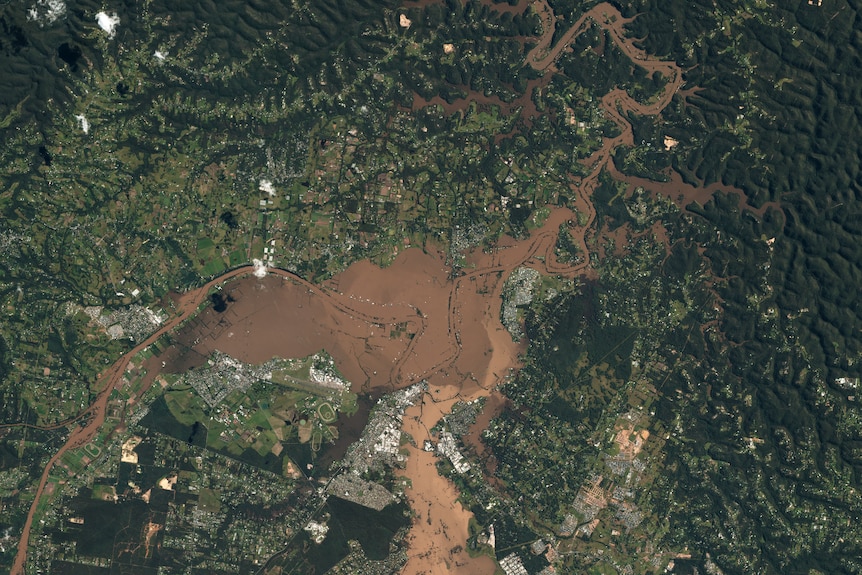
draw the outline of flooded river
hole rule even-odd
[[[92,441],[104,421],[109,392],[119,384],[131,358],[170,331],[177,344],[148,366],[150,382],[161,370],[179,372],[201,364],[212,351],[219,350],[245,362],[259,363],[275,357],[302,357],[326,348],[357,392],[374,396],[425,379],[430,388],[420,403],[407,411],[403,427],[421,446],[429,431],[456,402],[486,397],[489,413],[480,419],[484,425],[504,401],[493,388],[515,367],[524,348],[514,343],[500,322],[501,286],[511,271],[524,264],[545,273],[571,277],[590,274],[586,262],[573,267],[556,261],[554,247],[559,226],[574,219],[573,211],[559,209],[552,211],[544,226],[522,241],[506,238],[490,251],[469,253],[464,273],[453,278],[443,254],[412,249],[402,252],[391,266],[385,269],[360,261],[322,285],[313,285],[283,270],[273,270],[263,279],[251,276],[251,267],[237,269],[176,300],[176,316],[158,331],[119,360],[101,376],[96,399],[81,418],[88,423],[77,428],[45,467],[23,532],[12,574],[23,575],[32,521],[54,465],[67,450],[79,448]],[[536,70],[549,70],[539,82],[548,82],[559,54],[593,21],[606,30],[625,53],[649,72],[660,71],[669,81],[659,99],[645,106],[621,90],[613,90],[602,99],[603,110],[622,129],[618,137],[604,140],[602,147],[583,162],[590,174],[571,180],[576,210],[588,215],[585,225],[571,229],[573,240],[588,254],[584,236],[596,217],[591,197],[602,169],[633,186],[645,184],[677,201],[705,203],[720,186],[699,188],[686,184],[675,174],[668,183],[644,182],[618,174],[611,159],[615,147],[632,143],[632,130],[624,115],[630,111],[647,116],[661,113],[682,84],[682,73],[674,63],[651,59],[622,34],[627,21],[611,4],[598,4],[575,23],[555,46],[551,46],[556,18],[545,0],[534,3],[544,25],[543,35],[525,59]],[[417,516],[409,535],[409,558],[404,574],[493,573],[496,565],[489,557],[470,558],[465,549],[470,513],[459,506],[455,486],[435,472],[436,455],[412,447],[403,475],[413,483],[407,497]],[[233,301],[222,314],[209,307],[198,315],[197,310],[218,284]],[[508,105],[486,96],[480,102],[511,110],[518,106],[528,114],[537,114],[528,89],[525,96]],[[467,438],[483,453],[477,426]],[[443,106],[452,112],[461,103]]]

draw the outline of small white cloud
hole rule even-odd
[[[66,6],[63,0],[37,0],[33,6],[28,11],[28,20],[37,22],[41,26],[53,23],[66,14]]]
[[[253,263],[254,267],[253,275],[258,278],[262,278],[266,277],[267,273],[267,267],[265,263],[259,259],[253,259]]]
[[[159,60],[164,61],[166,58],[166,54],[158,50],[157,49],[154,53],[154,57],[158,59]]]
[[[75,115],[75,117],[78,121],[81,128],[84,133],[87,134],[89,130],[90,125],[88,121],[84,115]]]
[[[267,193],[271,197],[275,197],[276,193],[272,182],[266,179],[262,179],[259,184],[259,190]]]
[[[105,12],[99,12],[96,16],[97,23],[111,38],[115,35],[115,31],[120,22],[119,16],[115,13],[109,15]]]

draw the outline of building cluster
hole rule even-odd
[[[503,290],[503,303],[501,313],[501,320],[504,326],[510,333],[514,341],[518,341],[524,336],[520,323],[518,312],[519,307],[528,305],[532,302],[540,273],[536,270],[522,266],[514,270],[506,281]]]
[[[835,385],[842,388],[847,389],[856,389],[859,385],[859,377],[835,377]]]
[[[475,421],[479,411],[481,410],[484,404],[484,398],[480,398],[469,402],[457,402],[453,407],[451,412],[444,417],[447,428],[454,436],[459,437],[469,433],[471,427]]]
[[[452,433],[445,431],[440,434],[440,439],[437,445],[437,453],[448,458],[457,472],[462,474],[472,469],[469,463],[460,452],[458,448],[457,443]]]
[[[326,493],[379,511],[396,500],[396,496],[380,484],[364,479],[364,475],[370,470],[379,471],[387,467],[392,467],[405,460],[399,451],[401,443],[401,426],[405,410],[415,402],[427,389],[427,383],[422,382],[382,397],[372,411],[368,422],[360,438],[349,447],[342,461],[336,464],[341,470],[326,484]]]
[[[305,531],[309,532],[314,542],[319,544],[324,541],[329,530],[329,526],[325,523],[321,523],[311,520],[306,525],[304,528]]]
[[[531,552],[535,555],[541,555],[545,553],[548,548],[548,544],[542,539],[538,539],[530,545]]]
[[[499,561],[500,568],[502,568],[506,575],[529,575],[519,556],[514,552]]]
[[[326,492],[342,499],[379,511],[396,500],[395,496],[388,490],[379,484],[364,479],[352,471],[339,474],[327,484]]]
[[[327,356],[325,357],[316,353],[312,358],[312,362],[309,371],[309,377],[311,381],[323,387],[331,388],[340,391],[349,391],[350,383],[337,375],[334,368],[334,360]]]
[[[220,351],[215,351],[209,358],[205,367],[191,370],[182,376],[181,383],[190,385],[211,408],[218,405],[235,390],[245,391],[258,381],[270,381],[273,377],[273,372],[283,367],[284,360],[276,358],[259,365],[244,363]],[[350,383],[342,380],[325,369],[317,369],[311,376],[312,382],[334,389],[349,390]],[[225,424],[230,424],[240,412],[235,414],[216,415],[216,419]]]
[[[643,521],[643,513],[639,510],[635,504],[629,501],[621,501],[616,508],[615,518],[622,523],[628,529],[632,529],[638,526]]]
[[[392,421],[389,421],[382,430],[371,448],[377,453],[397,457],[400,444],[401,433],[399,427],[395,426]]]
[[[569,515],[557,531],[560,536],[567,536],[573,533],[580,537],[588,538],[600,523],[599,515],[603,509],[610,507],[614,512],[614,519],[630,530],[636,527],[644,520],[644,515],[634,502],[636,495],[636,488],[647,465],[643,458],[638,457],[650,436],[649,430],[641,427],[643,415],[633,410],[622,415],[615,426],[613,439],[614,453],[604,454],[604,463],[613,475],[609,478],[597,474],[592,476],[579,490],[573,502],[573,508],[582,521],[579,525],[574,515]]]
[[[477,223],[475,222],[465,226],[456,225],[452,231],[450,249],[453,254],[461,253],[481,244],[488,234],[488,226],[483,223]]]
[[[607,499],[605,491],[601,485],[604,479],[603,475],[597,475],[581,487],[576,496],[572,507],[583,517],[585,521],[591,522],[597,517],[601,510],[607,507]]]
[[[191,370],[182,376],[182,382],[193,387],[198,394],[211,408],[217,406],[231,393],[236,390],[245,391],[255,382],[261,379],[267,379],[271,376],[272,366],[270,362],[257,366],[241,362],[224,353],[217,351],[208,359],[206,367]]]
[[[855,391],[859,386],[860,382],[860,378],[846,377],[840,377],[833,380],[836,387],[843,389],[847,391]],[[849,401],[856,401],[855,393],[847,397]]]
[[[127,338],[137,342],[142,341],[154,332],[165,320],[164,315],[144,306],[137,304],[117,309],[107,314],[102,306],[92,306],[82,307],[75,304],[69,304],[66,311],[70,315],[82,311],[102,327],[111,339],[118,339]],[[136,288],[132,293],[136,297],[139,292]]]
[[[567,514],[564,518],[564,520],[560,526],[558,527],[557,532],[561,537],[569,537],[573,535],[578,527],[578,521],[576,517],[572,514]]]
[[[18,467],[11,467],[0,472],[0,493],[9,493],[19,488],[28,477],[28,473],[26,468]]]
[[[371,469],[381,469],[384,465],[393,466],[403,461],[403,457],[399,452],[402,422],[404,413],[429,387],[424,381],[386,395],[379,399],[359,440],[351,445],[341,463],[342,467],[349,469],[361,475]]]

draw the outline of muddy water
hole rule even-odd
[[[429,106],[440,106],[447,115],[466,110],[473,104],[477,104],[481,107],[495,106],[499,108],[502,115],[507,116],[518,110],[525,127],[529,129],[532,125],[534,120],[540,116],[532,95],[536,89],[546,88],[551,79],[550,74],[539,78],[528,81],[522,95],[510,102],[505,101],[495,95],[488,95],[482,92],[467,90],[465,86],[458,86],[467,92],[465,97],[448,102],[438,95],[430,99],[426,99],[414,93],[411,111],[416,111]],[[491,0],[479,0],[482,5],[494,11],[502,13],[523,14],[531,4],[526,0],[522,0],[513,6],[505,2],[495,2]],[[424,8],[430,5],[441,4],[441,0],[417,0],[404,2],[403,7],[408,8]],[[534,38],[518,36],[510,38],[523,45]],[[512,134],[497,134],[495,139],[496,143]]]
[[[321,286],[313,285],[282,270],[274,270],[264,279],[249,276],[250,267],[238,269],[176,300],[177,316],[113,365],[100,379],[101,392],[86,412],[87,425],[76,428],[65,445],[50,460],[43,473],[22,537],[12,574],[23,574],[31,523],[54,465],[67,450],[80,448],[92,441],[104,421],[109,392],[120,385],[130,359],[170,331],[175,344],[168,352],[148,362],[150,384],[161,371],[176,371],[200,364],[208,354],[217,349],[246,362],[257,363],[278,357],[301,357],[325,348],[333,355],[340,371],[364,392],[381,393],[427,379],[432,389],[424,399],[429,408],[407,416],[407,425],[421,445],[428,431],[457,399],[473,399],[487,394],[499,375],[516,365],[520,348],[509,339],[499,322],[501,285],[512,269],[526,263],[547,272],[544,256],[552,250],[558,226],[574,216],[568,209],[553,211],[544,228],[522,242],[504,242],[490,253],[477,252],[469,255],[467,273],[453,279],[442,255],[413,249],[404,251],[387,270],[363,261]],[[429,553],[437,559],[452,548],[444,543],[453,537],[464,545],[469,513],[454,511],[454,487],[443,477],[425,472],[434,460],[430,453],[418,452],[406,471],[416,488],[407,492],[413,506],[426,501],[427,512],[439,520],[433,533],[411,534],[415,553]],[[196,311],[215,286],[223,284],[223,292],[234,300],[224,312]],[[465,555],[452,562],[473,573],[493,572],[493,564],[487,558],[474,560]],[[555,262],[555,269],[574,275],[585,267],[566,267]]]
[[[532,96],[535,90],[546,87],[550,82],[552,76],[546,75],[539,78],[528,81],[522,95],[510,102],[506,102],[495,95],[487,95],[479,91],[468,90],[465,98],[453,100],[451,104],[438,95],[428,100],[415,93],[411,110],[416,111],[432,105],[440,106],[447,115],[466,110],[473,104],[477,104],[481,107],[497,106],[503,116],[508,116],[518,109],[520,118],[526,128],[531,127],[535,119],[539,117],[540,113]],[[512,134],[496,134],[496,142],[505,137]]]
[[[436,467],[437,457],[432,453],[423,451],[420,447],[410,447],[407,464],[402,474],[411,480],[413,486],[407,492],[411,508],[416,515],[408,539],[408,561],[401,573],[435,575],[452,573],[468,575],[491,574],[495,572],[495,563],[488,555],[472,559],[466,551],[466,543],[469,536],[468,527],[472,513],[462,508],[457,499],[459,495],[453,484],[438,474]],[[422,446],[422,439],[428,437],[428,428],[450,411],[459,397],[450,397],[445,400],[424,399],[422,404],[409,409],[405,415],[403,429],[417,439],[417,445]],[[469,399],[482,395],[475,392],[462,398]]]
[[[233,299],[224,312],[218,313],[210,306],[174,336],[175,346],[160,360],[165,361],[167,371],[183,372],[189,363],[185,358],[206,358],[216,349],[248,363],[262,363],[274,357],[304,357],[325,349],[332,354],[340,371],[355,385],[354,389],[360,392],[395,377],[396,363],[411,342],[406,336],[396,339],[389,336],[398,323],[406,323],[408,330],[422,331],[422,319],[413,308],[392,302],[379,306],[374,302],[357,301],[299,282],[289,277],[271,275],[263,279],[251,277],[237,280],[224,287],[223,292]]]
[[[558,226],[573,221],[573,212],[555,209],[542,229],[523,241],[503,240],[492,251],[469,253],[467,272],[453,279],[442,255],[407,249],[384,271],[366,262],[356,264],[323,286],[316,286],[278,269],[264,279],[247,277],[225,285],[234,300],[222,315],[209,309],[173,334],[177,344],[164,358],[166,370],[183,370],[198,364],[215,348],[247,362],[262,362],[272,357],[302,357],[325,347],[333,356],[342,372],[365,392],[379,393],[426,379],[431,387],[421,403],[408,410],[403,425],[419,444],[455,401],[488,397],[490,406],[501,401],[493,389],[503,375],[516,366],[521,349],[511,341],[499,321],[501,284],[513,269],[525,264],[544,272],[569,276],[591,274],[586,262],[572,267],[556,261],[553,252]],[[538,70],[550,69],[559,55],[582,30],[588,17],[607,30],[620,48],[650,72],[659,70],[670,81],[659,99],[649,104],[638,103],[621,90],[612,91],[601,100],[606,113],[622,130],[620,137],[604,140],[602,148],[584,162],[591,174],[572,181],[577,210],[588,215],[586,225],[572,229],[573,238],[587,254],[584,233],[596,218],[591,196],[602,169],[614,170],[610,158],[616,146],[632,141],[631,128],[624,113],[660,114],[681,85],[681,72],[674,64],[650,59],[622,35],[625,21],[610,4],[600,4],[587,13],[551,48],[555,17],[545,0],[535,3],[545,26],[543,35],[526,62]],[[495,565],[488,557],[472,558],[457,548],[465,545],[470,514],[456,502],[457,492],[449,481],[436,473],[434,455],[412,447],[404,474],[414,485],[406,494],[418,517],[411,530],[409,559],[403,573],[494,573]],[[236,270],[176,300],[177,316],[116,363],[100,379],[101,392],[83,415],[88,424],[75,429],[66,444],[50,459],[43,473],[21,538],[12,574],[23,575],[31,524],[53,466],[65,452],[91,442],[104,422],[109,392],[121,384],[129,359],[194,315],[215,285],[250,274],[250,268]],[[713,192],[713,188],[693,188],[674,178],[669,184],[648,184],[675,199],[681,194],[703,203]],[[516,105],[531,110],[530,91]],[[399,324],[414,337],[392,333]],[[635,186],[637,180],[621,177]],[[470,440],[481,446],[472,432]],[[548,82],[551,74],[536,82]]]
[[[587,21],[591,20],[610,32],[611,37],[627,55],[650,73],[660,72],[669,82],[656,100],[646,103],[637,102],[622,89],[613,90],[602,99],[602,106],[606,113],[622,130],[618,137],[605,139],[601,148],[583,162],[591,172],[584,178],[572,178],[576,209],[588,216],[585,228],[590,228],[596,216],[591,197],[601,172],[607,168],[615,178],[629,183],[629,192],[638,184],[660,192],[683,204],[691,202],[706,203],[721,186],[716,185],[700,188],[685,184],[678,174],[671,174],[669,183],[661,184],[625,177],[616,170],[611,159],[613,152],[619,145],[633,145],[632,127],[625,118],[628,112],[644,115],[659,115],[669,103],[682,85],[682,71],[673,63],[651,59],[624,36],[624,25],[629,22],[610,4],[600,4],[589,11],[566,32],[556,46],[550,47],[557,19],[546,0],[534,3],[543,23],[543,35],[527,56],[526,63],[538,70],[553,70],[556,59],[586,27]],[[470,293],[490,293],[494,297],[486,298],[481,327],[462,323],[462,307],[450,305],[450,315],[455,314],[462,328],[461,337],[470,332],[470,340],[489,345],[484,358],[477,357],[483,346],[472,346],[468,363],[475,371],[456,370],[455,376],[461,378],[461,385],[451,385],[452,375],[443,371],[437,372],[430,400],[408,411],[404,426],[420,444],[431,427],[448,411],[457,399],[470,400],[482,396],[491,397],[483,424],[502,406],[498,395],[489,390],[505,370],[517,366],[517,350],[510,338],[501,336],[499,321],[499,279],[493,280],[492,271],[501,267],[509,271],[515,266],[500,265],[493,261],[494,255],[473,254],[478,272],[455,283],[455,293],[463,301],[470,301]],[[413,481],[414,489],[408,493],[412,507],[419,515],[410,534],[411,555],[403,573],[446,573],[451,572],[492,573],[492,566],[472,562],[451,543],[464,541],[469,514],[452,503],[452,486],[434,472],[435,456],[412,447],[405,475]],[[551,244],[545,246],[544,272],[569,272],[554,259]],[[482,456],[486,455],[478,436],[481,431],[478,421],[468,438]],[[573,237],[587,254],[582,227]],[[545,230],[564,222],[557,211]],[[736,194],[743,206],[746,196],[739,190],[728,189]],[[436,380],[444,373],[450,383]],[[517,249],[524,244],[517,245],[499,249]],[[542,247],[535,246],[533,253],[541,252]],[[482,104],[480,95],[471,96]],[[544,81],[548,81],[552,74],[545,74]],[[451,367],[458,368],[457,360]]]
[[[247,277],[227,284],[222,291],[234,300],[222,314],[208,308],[174,335],[181,357],[204,357],[218,349],[246,362],[257,363],[276,357],[304,356],[324,348],[332,354],[340,371],[364,392],[376,395],[426,379],[430,391],[405,416],[403,430],[411,434],[419,446],[430,437],[429,431],[457,402],[491,396],[487,418],[502,399],[492,389],[516,366],[525,346],[514,343],[499,321],[502,285],[509,273],[520,265],[530,265],[545,273],[555,272],[572,276],[582,272],[585,266],[565,266],[552,258],[559,225],[572,220],[574,214],[567,209],[554,210],[543,227],[525,241],[504,240],[490,252],[475,251],[467,255],[465,273],[453,278],[442,254],[412,249],[402,252],[389,268],[382,269],[368,262],[358,262],[321,286],[313,286],[282,272],[260,279]],[[459,506],[454,485],[436,473],[436,455],[411,447],[404,475],[413,483],[406,496],[417,517],[409,536],[410,550],[405,573],[494,573],[494,563],[489,557],[471,558],[465,551],[470,513]],[[414,337],[393,335],[399,323]]]
[[[540,230],[521,242],[508,239],[489,252],[475,251],[467,255],[465,272],[454,279],[443,254],[412,249],[402,252],[386,270],[367,262],[358,262],[321,286],[313,286],[281,271],[264,279],[243,278],[226,285],[222,291],[234,300],[221,315],[209,308],[175,334],[181,357],[205,357],[216,348],[246,362],[257,363],[276,357],[305,356],[323,348],[332,354],[340,371],[365,393],[380,394],[426,379],[430,390],[405,416],[404,428],[421,446],[432,428],[457,401],[492,396],[491,405],[501,402],[492,390],[514,366],[525,347],[514,343],[499,321],[502,284],[511,271],[521,265],[529,265],[549,274],[550,270],[571,276],[582,272],[585,266],[565,266],[552,257],[558,226],[573,219],[574,213],[563,209],[554,211]],[[494,562],[487,557],[471,559],[465,550],[470,513],[459,506],[454,485],[436,473],[436,456],[412,447],[404,474],[413,483],[406,496],[418,516],[410,533],[410,557],[404,573],[494,573]],[[393,335],[399,323],[414,337]]]
[[[605,3],[599,4],[587,12],[567,31],[552,49],[550,43],[555,29],[556,19],[552,9],[545,0],[538,0],[533,5],[542,19],[543,34],[536,46],[527,54],[526,63],[535,69],[555,71],[555,61],[579,34],[586,30],[590,20],[609,32],[612,39],[625,54],[650,74],[658,72],[669,82],[657,100],[646,103],[638,102],[622,89],[614,89],[603,97],[602,106],[606,114],[623,132],[617,138],[604,140],[602,148],[585,161],[586,165],[592,168],[591,174],[577,183],[591,194],[601,169],[607,169],[615,179],[629,184],[627,195],[638,185],[672,199],[681,209],[693,202],[704,206],[718,190],[736,195],[740,209],[748,210],[762,216],[767,209],[781,209],[777,203],[766,203],[757,210],[748,204],[745,193],[737,188],[716,183],[706,186],[697,186],[685,183],[679,173],[669,170],[667,174],[669,181],[660,182],[624,175],[617,170],[610,158],[618,145],[634,146],[632,128],[625,116],[629,111],[639,115],[659,115],[676,95],[684,99],[696,93],[700,88],[694,87],[683,90],[683,71],[673,62],[654,59],[641,49],[635,46],[634,40],[625,37],[625,26],[635,18],[624,18],[614,6]]]
[[[508,103],[495,96],[469,90],[464,99],[447,102],[438,96],[428,100],[414,94],[413,111],[432,105],[439,105],[448,115],[465,110],[473,103],[483,106],[498,106],[503,115],[509,115],[517,109],[527,129],[539,114],[533,98],[534,89],[546,87],[556,70],[556,61],[578,36],[593,22],[609,32],[613,40],[626,55],[650,74],[658,72],[670,82],[656,102],[640,103],[621,89],[614,89],[603,97],[602,106],[609,118],[619,126],[621,133],[617,138],[607,139],[601,149],[584,162],[592,169],[590,175],[580,180],[575,178],[575,185],[585,188],[584,194],[591,195],[601,169],[607,169],[615,179],[629,183],[628,195],[637,185],[666,196],[682,208],[694,202],[704,206],[718,190],[737,195],[740,209],[746,209],[761,215],[768,209],[781,209],[777,203],[766,204],[756,209],[747,204],[744,192],[737,188],[716,183],[708,186],[697,186],[684,182],[679,174],[669,169],[667,175],[670,181],[660,182],[624,175],[618,171],[611,160],[612,153],[618,145],[634,146],[632,129],[624,114],[630,111],[640,115],[659,115],[676,95],[685,99],[700,90],[696,87],[683,90],[682,70],[674,63],[651,58],[630,39],[625,36],[625,27],[634,18],[624,18],[616,8],[606,3],[599,4],[582,15],[566,32],[554,46],[550,46],[556,27],[557,19],[547,0],[540,0],[530,4],[542,20],[543,33],[526,57],[525,63],[536,69],[552,72],[529,82],[527,88],[521,96]],[[528,5],[523,2],[514,7],[486,0],[482,3],[496,10],[522,13]],[[424,7],[439,0],[423,0],[404,4],[408,6]],[[512,134],[497,134],[496,142]],[[596,49],[604,50],[604,36],[603,44]]]

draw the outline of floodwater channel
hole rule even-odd
[[[470,513],[459,506],[456,488],[436,471],[436,455],[420,449],[430,430],[457,402],[486,397],[490,409],[500,409],[505,399],[494,389],[510,371],[518,367],[523,345],[515,344],[499,320],[503,282],[516,267],[527,265],[544,273],[572,277],[590,274],[588,261],[572,266],[557,261],[553,254],[559,226],[575,219],[573,211],[561,208],[553,210],[542,228],[523,239],[503,238],[492,250],[469,252],[462,274],[454,276],[443,254],[412,249],[402,252],[385,270],[362,261],[320,285],[312,284],[284,270],[271,269],[265,278],[253,277],[251,266],[238,268],[175,300],[175,316],[101,375],[95,400],[75,421],[82,422],[44,468],[22,535],[11,574],[23,575],[33,518],[45,492],[51,471],[64,453],[92,442],[104,422],[109,394],[121,382],[130,360],[168,332],[181,344],[158,357],[166,372],[192,368],[217,349],[248,363],[259,363],[275,357],[302,357],[325,348],[358,392],[377,395],[426,379],[430,390],[404,416],[404,431],[410,433],[419,447],[411,447],[406,467],[401,473],[413,483],[406,496],[417,516],[411,529],[406,574],[493,573],[496,567],[491,557],[470,558],[465,549]],[[659,115],[682,85],[682,72],[674,63],[652,59],[623,35],[627,20],[611,5],[603,2],[586,13],[551,47],[556,18],[546,0],[532,3],[543,21],[543,34],[524,62],[538,70],[549,71],[538,82],[548,82],[557,58],[591,21],[609,31],[612,39],[630,58],[651,73],[659,70],[668,81],[660,98],[644,105],[621,90],[613,90],[602,99],[603,110],[621,129],[620,136],[604,139],[602,147],[582,163],[591,170],[586,177],[572,177],[575,209],[588,216],[583,226],[569,227],[583,254],[588,252],[584,237],[596,218],[591,198],[602,169],[633,186],[643,184],[676,200],[706,202],[720,186],[700,188],[685,184],[677,174],[667,183],[641,182],[618,173],[611,159],[616,146],[632,143],[632,129],[625,116],[629,111],[643,115]],[[233,294],[235,300],[224,313],[198,309],[217,286]],[[529,89],[524,97],[504,106],[535,112]],[[403,326],[413,337],[391,337],[395,325]],[[483,454],[477,429],[466,438]],[[483,96],[483,103],[500,105],[496,98]],[[160,369],[150,369],[150,384]]]

